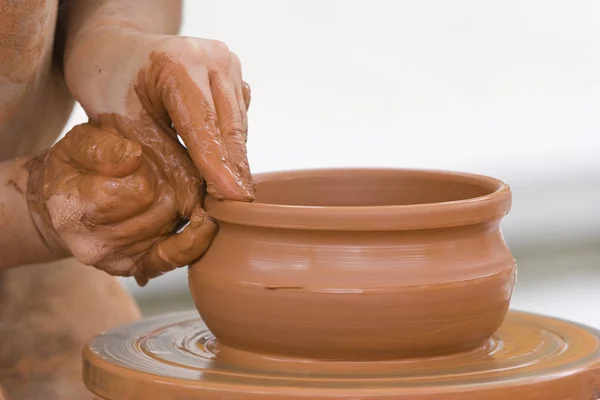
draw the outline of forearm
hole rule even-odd
[[[180,28],[182,7],[182,0],[65,0],[61,14],[61,21],[67,26],[66,33],[67,47],[75,43],[90,32],[100,29],[123,29],[132,30],[142,33],[167,34],[177,34]]]
[[[11,159],[0,164],[0,271],[6,269],[22,265],[53,261],[69,256],[67,252],[45,232],[41,232],[33,219],[38,217],[30,212],[28,197],[30,197],[30,172],[33,158]]]
[[[118,60],[128,55],[132,50],[127,40],[127,35],[136,34],[148,35],[161,34],[178,34],[181,22],[182,0],[68,0],[61,11],[60,24],[63,28],[64,54],[63,58],[65,79],[70,90],[76,99],[90,79],[101,79],[100,75],[110,74],[103,65],[109,63],[118,67]]]

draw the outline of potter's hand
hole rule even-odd
[[[201,201],[200,178],[193,175],[187,180],[187,197],[181,193],[181,188],[173,187],[167,178],[160,161],[153,152],[113,131],[100,128],[89,123],[75,127],[47,153],[34,159],[30,177],[29,196],[30,210],[42,235],[70,251],[79,261],[118,276],[134,276],[140,285],[145,285],[150,279],[170,270],[189,264],[201,256],[208,246],[217,228],[199,206]],[[190,215],[190,224],[180,233],[174,233],[182,215]],[[180,204],[179,198],[187,199],[187,204]]]
[[[67,79],[74,94],[91,118],[104,126],[114,127],[126,136],[148,145],[163,141],[172,141],[178,144],[177,135],[182,139],[193,162],[207,184],[207,191],[215,198],[248,201],[253,200],[253,186],[246,153],[247,122],[246,113],[250,100],[250,88],[242,81],[240,61],[222,42],[194,38],[120,31],[97,34],[97,41],[79,50],[81,62],[67,66]],[[179,176],[175,174],[168,179],[177,180]],[[189,163],[188,159],[182,159],[179,164]],[[163,150],[163,157],[171,157]]]

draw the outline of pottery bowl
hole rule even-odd
[[[246,203],[206,199],[206,209],[219,225],[219,231],[207,253],[189,269],[189,283],[196,307],[222,348],[268,356],[323,360],[385,360],[406,357],[435,356],[474,349],[485,344],[499,327],[507,311],[515,280],[516,265],[500,231],[501,220],[509,211],[512,199],[509,186],[493,178],[463,173],[412,170],[351,169],[270,173],[257,176],[256,203]]]

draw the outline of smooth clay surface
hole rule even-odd
[[[501,234],[500,223],[511,207],[511,194],[508,186],[493,178],[459,173],[403,170],[323,170],[275,173],[256,176],[256,203],[247,203],[207,199],[205,206],[209,214],[218,221],[219,231],[207,253],[189,269],[190,288],[197,308],[208,327],[217,337],[223,357],[241,362],[252,356],[283,359],[368,361],[448,354],[478,348],[498,329],[507,311],[515,279],[515,262]]]
[[[600,393],[600,333],[592,329],[552,318],[511,311],[498,331],[482,346],[471,351],[443,357],[372,362],[336,362],[298,363],[290,367],[277,361],[241,366],[223,360],[214,338],[196,312],[192,311],[157,317],[112,330],[94,339],[84,351],[84,382],[93,393],[107,400],[138,400],[215,399],[224,400],[301,399],[440,400],[594,400]]]

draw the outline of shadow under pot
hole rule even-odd
[[[206,209],[219,225],[219,231],[207,253],[189,269],[189,283],[197,310],[217,339],[219,349],[266,356],[316,360],[367,361],[441,355],[470,350],[482,346],[499,327],[506,314],[515,281],[516,265],[500,231],[501,220],[511,208],[511,193],[508,186],[496,179],[470,174],[437,171],[368,169],[350,169],[268,173],[256,176],[256,203],[246,203],[206,199]]]

